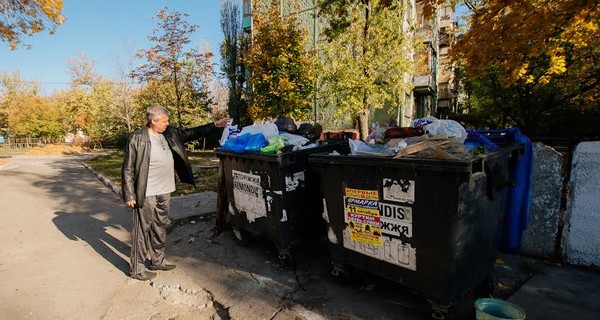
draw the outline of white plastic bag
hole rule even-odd
[[[286,145],[298,145],[300,146],[305,144],[309,142],[310,141],[306,138],[302,136],[285,132],[281,132],[280,136],[283,136],[286,140]]]
[[[241,132],[238,134],[241,135],[247,133],[255,134],[258,133],[262,133],[265,137],[267,139],[279,135],[279,131],[277,127],[274,123],[265,123],[263,124],[256,124],[248,126],[242,128]]]
[[[413,127],[417,127],[421,126],[425,130],[431,135],[436,136],[444,135],[451,139],[463,144],[467,137],[467,133],[463,126],[457,122],[453,120],[445,119],[438,119],[434,117],[430,116],[428,117],[414,120],[412,124]]]
[[[238,125],[233,125],[229,124],[223,131],[222,135],[219,141],[220,145],[223,146],[225,142],[229,139],[235,138],[239,135],[240,131],[238,128]]]

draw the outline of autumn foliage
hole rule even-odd
[[[8,43],[10,49],[14,49],[18,46],[22,44],[22,38],[25,36],[31,36],[48,28],[52,34],[57,26],[63,23],[65,19],[61,14],[63,7],[63,0],[12,0],[10,1],[3,1],[0,5],[0,40]]]
[[[593,58],[600,44],[599,33],[600,7],[596,1],[552,1],[518,0],[508,1],[494,0],[475,8],[471,17],[469,30],[453,48],[454,57],[464,61],[468,73],[474,78],[488,71],[491,66],[504,72],[504,81],[509,84],[521,81],[528,83],[538,81],[544,84],[549,83],[552,78],[566,73],[569,68],[581,67],[575,61],[581,59],[587,60]]]
[[[501,124],[518,126],[533,134],[556,135],[565,135],[564,128],[580,132],[585,129],[572,128],[574,124],[580,126],[591,116],[599,117],[600,111],[600,6],[598,1],[583,0],[579,1],[565,0],[551,1],[529,0],[489,0],[485,1],[465,1],[470,9],[467,30],[460,36],[451,51],[452,58],[463,68],[468,85],[472,90],[468,104],[488,109],[484,114],[502,119]]]
[[[250,71],[249,82],[249,92],[250,102],[248,110],[254,120],[274,118],[281,116],[304,119],[312,108],[310,104],[315,88],[316,71],[315,66],[316,54],[306,50],[307,34],[299,29],[296,16],[280,17],[278,5],[274,1],[266,14],[254,13],[252,18],[254,26],[252,45],[243,55],[245,64]]]

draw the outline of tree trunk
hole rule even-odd
[[[358,120],[358,127],[360,136],[360,140],[365,141],[369,133],[368,131],[369,129],[369,109],[365,108],[364,112],[359,115]]]

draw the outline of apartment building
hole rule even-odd
[[[396,102],[391,102],[385,106],[372,112],[373,122],[386,122],[393,118],[399,126],[409,126],[412,120],[430,115],[440,117],[450,111],[455,111],[453,97],[454,69],[448,57],[448,51],[454,40],[455,24],[453,20],[453,10],[449,7],[438,7],[431,18],[426,18],[423,14],[423,8],[419,0],[406,0],[406,7],[405,22],[399,32],[409,33],[422,41],[423,45],[419,51],[410,53],[417,67],[415,74],[406,75],[406,80],[414,86],[411,93],[406,95],[404,101]],[[320,32],[326,21],[321,21],[317,15],[317,0],[279,0],[281,16],[293,14],[297,15],[299,23],[307,29],[309,34],[309,44],[314,47],[318,47]],[[264,4],[268,1],[242,0],[243,17],[242,25],[247,34],[252,35],[252,21],[251,14],[253,10],[264,10],[264,8],[255,8],[256,4],[260,3]]]

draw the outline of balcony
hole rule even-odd
[[[438,100],[450,100],[452,96],[451,88],[448,83],[443,83],[445,84],[440,83],[438,86],[438,92],[437,94]]]
[[[414,88],[413,91],[415,94],[424,95],[432,95],[434,91],[434,84],[432,75],[429,74],[427,75],[414,76],[413,80],[413,84]]]
[[[425,26],[418,29],[417,28],[416,35],[420,41],[421,40],[424,43],[432,43],[434,40],[433,32],[429,26]]]

